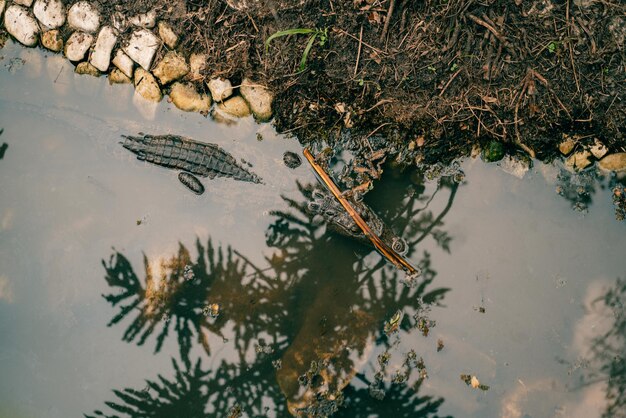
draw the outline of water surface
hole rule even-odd
[[[316,179],[306,163],[293,171],[281,164],[283,151],[301,152],[300,145],[249,119],[227,126],[200,115],[181,112],[165,101],[154,107],[138,104],[130,86],[110,86],[104,78],[73,75],[72,66],[59,57],[9,44],[0,53],[0,143],[8,143],[0,171],[0,417],[133,416],[228,416],[240,409],[244,416],[281,417],[304,405],[307,384],[321,394],[314,404],[322,411],[334,412],[339,388],[345,399],[335,417],[450,416],[462,417],[599,416],[625,399],[606,400],[606,395],[624,387],[624,291],[626,227],[614,219],[607,178],[597,180],[585,196],[589,212],[579,212],[554,190],[567,185],[561,166],[536,164],[522,180],[497,167],[474,159],[462,163],[466,178],[459,185],[450,177],[428,180],[414,170],[400,173],[390,169],[366,200],[412,246],[406,258],[424,271],[416,287],[406,287],[404,277],[369,247],[331,233],[303,210]],[[207,191],[198,197],[179,184],[174,171],[140,162],[119,145],[120,135],[140,133],[173,133],[216,143],[239,159],[245,159],[266,184],[258,185],[223,179],[202,179]],[[475,376],[483,389],[464,384],[460,375]],[[396,330],[388,324],[396,312],[402,313]],[[213,303],[220,304],[219,316],[210,316]]]

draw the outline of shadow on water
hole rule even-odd
[[[602,295],[592,302],[592,308],[601,314],[610,325],[600,331],[598,335],[591,340],[589,357],[590,366],[587,373],[582,378],[582,383],[586,386],[599,383],[603,383],[605,390],[606,408],[602,414],[602,418],[626,417],[626,285],[626,280],[618,278],[614,284]]]
[[[5,153],[8,147],[8,144],[6,143],[2,143],[0,146],[0,160],[4,158]],[[0,128],[0,136],[3,134],[4,130],[5,129]]]
[[[451,237],[445,232],[443,220],[453,203],[458,185],[448,178],[442,178],[436,190],[429,197],[421,183],[412,184],[406,175],[371,195],[372,206],[380,205],[380,216],[410,244],[408,255],[423,270],[419,283],[406,284],[404,275],[366,246],[357,246],[350,240],[332,233],[306,209],[316,186],[298,184],[299,197],[282,196],[290,209],[272,212],[275,219],[266,231],[267,246],[274,250],[265,260],[266,266],[257,266],[244,255],[229,247],[214,246],[210,238],[205,248],[198,239],[195,245],[198,256],[193,260],[186,246],[180,243],[178,253],[164,261],[150,260],[144,254],[144,280],[140,280],[127,258],[117,251],[104,264],[107,284],[115,290],[103,297],[118,310],[108,326],[129,322],[122,337],[124,341],[145,345],[155,333],[155,353],[160,352],[169,334],[176,333],[182,366],[173,358],[174,377],[146,381],[146,389],[113,390],[117,400],[105,404],[116,413],[131,417],[158,416],[237,416],[243,410],[250,416],[280,416],[295,415],[321,417],[330,415],[384,417],[392,413],[399,417],[435,416],[444,399],[418,395],[422,381],[426,376],[425,365],[412,349],[403,364],[403,372],[393,375],[384,368],[403,334],[417,330],[427,336],[429,306],[441,303],[449,289],[432,287],[436,274],[427,251],[418,255],[418,244],[430,235],[448,253]],[[213,341],[232,341],[235,351],[222,359],[211,347]],[[192,361],[194,345],[213,357],[215,365],[205,370],[201,358]],[[437,214],[429,207],[435,195],[447,193],[446,205]],[[385,360],[372,361],[374,351],[386,353]],[[408,385],[412,372],[419,376]],[[110,416],[96,410],[93,416]],[[397,205],[381,205],[385,202],[402,202]]]

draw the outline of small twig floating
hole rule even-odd
[[[362,231],[366,237],[370,240],[377,250],[397,267],[410,275],[418,275],[419,271],[394,250],[381,240],[379,236],[375,234],[349,201],[345,197],[331,178],[319,164],[315,160],[309,149],[305,148],[303,152],[304,155],[324,184],[352,218]]]

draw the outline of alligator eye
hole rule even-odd
[[[325,198],[325,195],[321,192],[318,190],[316,190],[312,192],[312,194],[313,198],[317,199],[322,200]]]
[[[408,246],[406,242],[403,238],[398,237],[394,237],[392,241],[392,245],[391,246],[394,251],[401,255],[405,255],[408,250]]]
[[[310,211],[315,212],[319,212],[320,208],[320,207],[319,203],[314,201],[315,202],[309,202],[307,206]]]

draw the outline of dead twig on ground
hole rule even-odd
[[[387,34],[389,23],[391,20],[395,5],[395,0],[390,0],[390,4],[388,9],[380,39],[381,43],[384,40]]]
[[[363,31],[363,27],[361,24],[359,39],[359,43],[356,60],[353,77],[356,77],[358,70],[359,61],[360,59],[363,42],[362,43]]]

